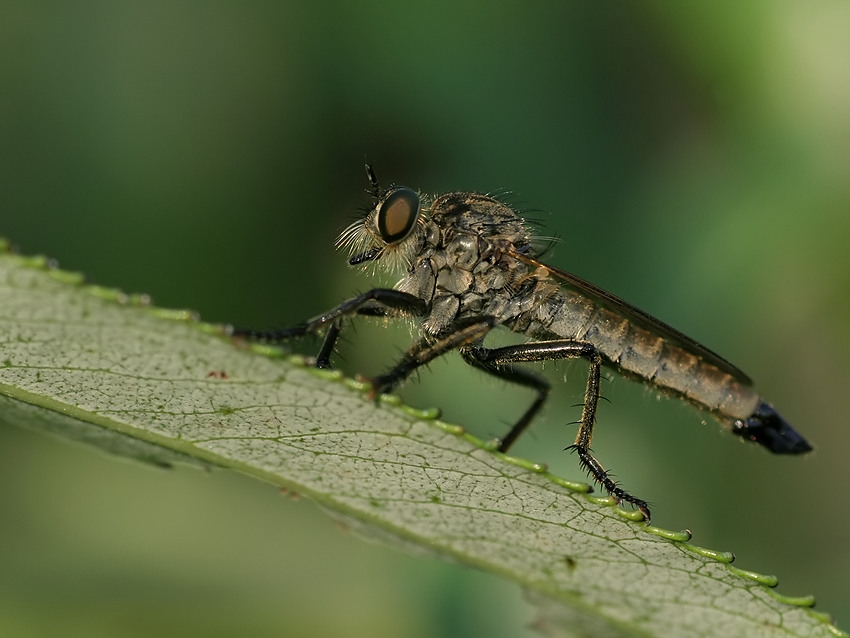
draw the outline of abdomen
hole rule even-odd
[[[748,383],[706,361],[701,357],[678,344],[614,312],[596,304],[582,295],[566,292],[555,296],[537,310],[536,315],[524,332],[537,339],[568,339],[588,342],[594,345],[608,363],[649,383],[673,392],[711,411],[736,419],[744,419],[753,414],[760,402],[760,397]]]

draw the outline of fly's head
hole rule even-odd
[[[422,246],[424,240],[426,216],[423,211],[423,196],[408,187],[394,185],[382,192],[371,168],[368,164],[366,168],[376,204],[365,216],[348,226],[337,239],[336,247],[349,250],[349,265],[356,266],[378,262],[389,271],[394,272],[408,269]]]

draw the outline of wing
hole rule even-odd
[[[616,296],[577,276],[538,261],[530,257],[513,252],[514,257],[533,266],[545,268],[560,285],[591,299],[595,303],[626,318],[655,335],[677,346],[734,377],[740,383],[748,386],[752,385],[751,379],[739,369],[717,354],[675,329]]]

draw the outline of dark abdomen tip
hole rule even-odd
[[[738,419],[733,422],[733,432],[741,437],[761,444],[772,452],[782,454],[800,454],[808,452],[814,448],[769,404],[762,401],[751,416],[744,420]]]

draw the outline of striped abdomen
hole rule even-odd
[[[707,360],[699,353],[666,335],[654,332],[646,325],[608,309],[577,293],[563,290],[537,309],[536,316],[525,332],[536,339],[572,339],[593,343],[607,362],[650,383],[678,394],[714,412],[736,419],[746,419],[753,414],[760,402],[760,398],[744,375],[736,375]]]

